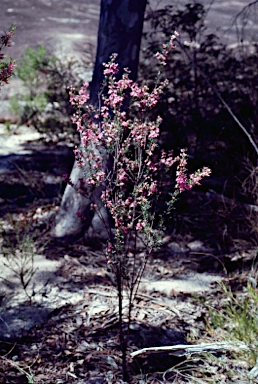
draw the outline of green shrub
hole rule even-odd
[[[258,294],[256,286],[254,286],[253,281],[247,283],[240,292],[233,293],[231,288],[221,283],[221,288],[225,298],[223,307],[219,309],[214,308],[210,308],[210,319],[211,323],[210,325],[213,329],[214,334],[216,331],[225,339],[241,341],[247,344],[250,348],[249,352],[245,352],[243,356],[244,360],[248,363],[250,369],[253,367],[258,359]]]
[[[23,53],[16,72],[18,77],[23,81],[25,85],[30,91],[33,96],[36,92],[36,88],[43,85],[44,79],[41,73],[47,68],[55,63],[57,59],[53,56],[51,57],[44,46],[40,45],[37,49],[27,48],[24,53]]]
[[[20,116],[20,124],[29,124],[33,126],[40,132],[52,139],[61,134],[68,138],[71,134],[74,136],[73,141],[77,139],[76,131],[71,122],[71,117],[73,113],[73,109],[70,104],[67,88],[71,83],[79,86],[82,82],[74,72],[74,68],[77,64],[75,60],[64,63],[56,57],[51,55],[43,45],[36,49],[28,48],[22,56],[17,73],[18,78],[24,83],[27,93],[13,97],[10,101],[11,103],[11,109],[15,114]]]
[[[12,237],[5,232],[1,223],[0,229],[3,240],[3,244],[0,244],[0,251],[4,258],[3,264],[10,270],[19,281],[27,297],[31,303],[33,294],[30,289],[28,289],[34,275],[37,270],[34,265],[34,260],[36,255],[39,250],[37,248],[36,243],[33,237],[30,233],[28,223],[24,222],[20,222],[15,220],[9,215],[9,223],[14,231],[14,236]],[[0,274],[0,278],[2,278],[1,273]]]

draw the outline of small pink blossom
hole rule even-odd
[[[105,76],[114,75],[116,75],[118,72],[119,70],[118,65],[119,64],[114,62],[117,56],[117,54],[113,54],[109,63],[105,63],[102,65],[106,68],[103,72]]]
[[[136,230],[141,230],[145,228],[147,223],[146,222],[145,220],[139,220],[136,225]]]
[[[179,37],[179,34],[175,31],[172,35],[168,43],[167,44],[163,44],[161,52],[157,52],[155,55],[160,65],[165,66],[167,63],[168,56],[171,50],[175,48],[174,44],[174,40],[178,37]]]
[[[211,172],[211,170],[207,167],[205,167],[201,170],[199,170],[195,172],[196,173],[190,175],[190,181],[192,184],[193,185],[200,185],[200,181],[205,177],[206,177],[210,176]]]

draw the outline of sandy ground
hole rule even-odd
[[[18,59],[26,47],[34,47],[43,44],[51,50],[60,55],[67,55],[82,56],[86,54],[94,57],[97,39],[97,35],[100,4],[100,0],[15,0],[1,0],[0,10],[1,14],[0,23],[0,29],[6,29],[13,23],[17,24],[17,31],[14,40],[14,46],[8,51],[14,58]],[[225,42],[232,43],[236,41],[236,24],[234,24],[234,18],[246,5],[250,3],[250,0],[235,0],[231,1],[221,0],[203,0],[203,4],[210,7],[207,20],[207,26],[209,30],[217,33],[222,36]],[[257,34],[257,18],[253,8],[251,12],[245,12],[246,18],[245,26],[247,31],[253,31],[253,34]],[[150,0],[150,6],[154,9],[165,4],[171,4],[176,7],[188,2],[187,0]]]
[[[3,17],[1,21],[1,29],[7,28],[12,24],[17,24],[17,31],[14,39],[14,47],[7,52],[18,58],[25,48],[30,47],[34,48],[42,43],[57,54],[69,55],[83,55],[84,52],[89,51],[95,47],[96,43],[99,14],[99,1],[81,0],[72,1],[68,0],[1,0],[1,4]]]
[[[84,257],[80,262],[77,258],[77,253],[71,258],[63,248],[62,257],[53,259],[51,250],[44,255],[40,254],[31,254],[25,259],[22,253],[12,253],[11,248],[7,247],[10,252],[7,260],[1,247],[3,240],[0,235],[0,265],[1,269],[0,278],[0,300],[4,296],[4,304],[0,308],[0,338],[10,339],[26,335],[34,326],[42,323],[56,309],[69,304],[75,305],[84,299],[86,288],[84,284],[79,285],[74,292],[69,280],[60,270],[70,264],[75,268],[74,277],[88,275],[92,276],[97,273],[107,275],[102,269],[87,269],[84,264]],[[149,295],[155,292],[162,295],[181,294],[201,294],[205,292],[210,292],[214,283],[221,280],[221,274],[201,273],[179,267],[178,274],[174,272],[179,264],[183,266],[184,262],[173,261],[173,267],[163,266],[160,260],[161,266],[155,264],[150,268],[151,272],[143,279],[140,288],[140,292]],[[33,156],[33,141],[39,139],[40,135],[30,127],[21,126],[15,135],[8,135],[4,125],[0,123],[0,176],[9,175],[14,170],[19,158]],[[179,253],[179,259],[186,259],[186,254],[191,250],[203,250],[204,245],[200,241],[196,241],[183,248],[178,244],[173,242],[168,246],[172,253]],[[44,206],[38,208],[31,219],[38,223],[50,220],[55,211],[53,206],[49,212]],[[23,288],[19,277],[22,265],[26,265],[26,268],[33,268],[34,272],[31,280],[26,277],[30,282],[25,292]],[[0,220],[3,229],[8,230],[8,221],[4,215]],[[45,182],[48,183],[47,177],[55,180],[55,176],[45,174]],[[28,301],[28,296],[33,298],[33,310]],[[98,255],[102,263],[105,259],[100,251]],[[0,203],[5,204],[5,199],[0,199]],[[18,214],[17,218],[21,220],[23,216]],[[86,248],[86,255],[90,250]],[[185,265],[187,268],[187,259]],[[157,274],[153,271],[157,270]]]

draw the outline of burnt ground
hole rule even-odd
[[[59,243],[50,237],[50,230],[65,186],[60,175],[68,173],[73,164],[72,149],[64,143],[47,144],[29,127],[22,127],[13,136],[10,145],[3,125],[1,138],[6,145],[1,147],[1,171],[0,210],[2,226],[2,245],[19,249],[24,245],[24,233],[28,233],[36,247],[34,265],[37,269],[25,295],[20,279],[5,267],[6,263],[1,255],[1,304],[0,383],[25,383],[33,379],[32,383],[121,383],[121,355],[119,347],[119,337],[117,299],[112,274],[107,270],[106,261],[100,243],[86,244],[83,240],[68,244]],[[241,259],[230,274],[227,270],[231,260],[224,258],[218,258],[215,251],[199,238],[191,235],[183,237],[171,234],[164,238],[164,246],[150,258],[141,286],[134,302],[129,340],[129,352],[148,347],[195,344],[220,341],[219,334],[209,332],[207,326],[210,320],[210,306],[220,313],[221,303],[225,300],[218,282],[222,282],[239,290],[247,280],[244,264],[249,268],[255,256],[255,249],[234,254]],[[204,371],[209,372],[210,366],[204,357],[176,357],[164,352],[129,359],[130,383],[193,383],[196,372]],[[235,383],[247,376],[248,368],[241,360],[237,363],[230,360],[228,351],[218,355],[217,363],[213,363],[212,377],[219,383]],[[226,373],[230,366],[230,377]]]
[[[70,244],[59,243],[51,238],[50,231],[65,187],[62,174],[69,173],[73,164],[72,146],[64,142],[48,142],[31,127],[23,126],[13,132],[15,125],[11,125],[11,134],[2,123],[0,139],[1,164],[0,169],[0,211],[2,227],[1,245],[8,249],[23,250],[27,243],[26,234],[36,247],[33,262],[35,272],[28,286],[27,295],[21,285],[21,280],[14,275],[20,268],[10,268],[1,254],[1,267],[0,350],[1,354],[0,369],[0,383],[25,383],[29,374],[33,374],[35,383],[119,383],[121,378],[121,357],[119,346],[117,315],[117,300],[112,275],[107,271],[105,258],[99,243],[86,244],[83,240]],[[136,300],[132,316],[129,352],[143,347],[185,344],[193,333],[204,332],[207,313],[191,295],[213,295],[217,290],[216,282],[227,276],[219,267],[214,273],[214,263],[216,259],[198,238],[180,239],[174,236],[167,236],[164,240],[164,247],[151,258]],[[136,383],[146,376],[150,382],[157,379],[162,380],[162,373],[182,361],[165,354],[146,358],[130,359],[131,382]],[[28,259],[26,265],[30,267],[32,259]],[[168,377],[174,377],[175,373],[168,373]],[[205,260],[207,268],[201,268]]]

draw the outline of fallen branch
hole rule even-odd
[[[236,205],[241,206],[249,210],[249,211],[258,212],[258,206],[246,203],[240,202],[234,199],[229,198],[212,190],[210,190],[204,194],[209,198],[216,200],[223,203]]]
[[[257,366],[254,366],[248,374],[248,376],[247,374],[248,379],[253,380],[258,377],[258,361],[256,365]]]
[[[217,343],[209,343],[205,344],[205,343],[197,345],[187,345],[181,344],[170,346],[154,347],[144,348],[140,350],[135,351],[130,354],[132,358],[143,354],[158,353],[162,353],[166,352],[173,355],[178,357],[185,356],[189,357],[193,354],[199,354],[213,352],[221,352],[229,350],[237,351],[242,350],[249,350],[249,347],[244,343],[239,342],[235,343],[231,342],[219,342]]]

